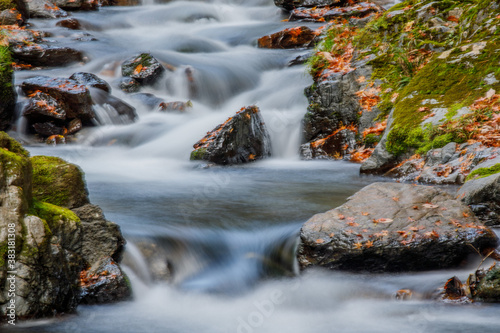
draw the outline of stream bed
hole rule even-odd
[[[97,12],[76,12],[72,15],[81,21],[84,31],[69,31],[55,25],[56,20],[30,20],[35,28],[51,32],[53,42],[83,50],[89,59],[86,64],[33,72],[16,72],[16,83],[32,75],[68,76],[75,72],[92,72],[112,83],[113,94],[136,107],[139,119],[135,124],[121,126],[109,125],[81,131],[79,144],[53,147],[28,146],[32,155],[56,155],[79,165],[85,173],[91,201],[102,208],[107,218],[119,224],[128,243],[124,264],[134,290],[133,301],[98,306],[79,306],[76,314],[48,320],[30,321],[18,325],[16,332],[76,333],[81,332],[167,332],[172,333],[249,332],[485,332],[498,333],[500,329],[499,305],[477,304],[457,306],[436,302],[433,297],[446,280],[455,275],[463,279],[476,268],[480,258],[471,258],[469,266],[453,270],[400,274],[355,274],[314,269],[299,273],[295,257],[300,227],[310,216],[339,206],[351,195],[370,183],[389,179],[359,176],[359,165],[338,161],[301,161],[298,156],[301,120],[308,105],[302,90],[312,83],[303,65],[288,66],[289,62],[308,50],[263,50],[256,47],[258,37],[301,24],[280,21],[287,17],[269,0],[220,1],[177,1],[133,7],[103,7]],[[119,74],[119,63],[140,52],[151,52],[156,58],[177,68],[192,68],[197,85],[197,94],[191,111],[181,114],[150,112],[113,85]],[[189,161],[192,145],[242,107],[254,104],[259,107],[271,137],[273,158],[243,166],[213,167]],[[172,275],[170,281],[155,281],[135,244],[149,242],[169,252]],[[144,91],[169,100],[189,100],[189,84],[185,76],[172,72],[157,86]],[[413,289],[414,297],[408,301],[395,300],[398,289]]]

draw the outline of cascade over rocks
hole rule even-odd
[[[453,267],[458,265],[474,252],[473,247],[485,253],[497,247],[498,239],[494,232],[482,225],[469,208],[439,188],[396,183],[374,183],[364,188],[349,198],[345,204],[325,213],[315,215],[303,225],[300,236],[301,240],[298,255],[299,262],[303,268],[316,265],[334,269],[377,272],[426,270]]]
[[[218,164],[227,165],[245,163],[268,157],[271,155],[271,147],[269,135],[261,116],[258,107],[254,106],[243,108],[230,118],[210,132],[193,146],[195,149],[191,154],[191,160],[202,160]]]
[[[130,287],[119,266],[125,242],[117,225],[104,219],[102,212],[97,206],[90,205],[82,173],[77,167],[58,158],[38,156],[31,159],[21,145],[4,133],[0,131],[0,230],[11,230],[15,237],[16,261],[8,262],[7,252],[9,244],[7,231],[0,233],[0,316],[4,320],[10,300],[8,294],[10,278],[14,277],[16,281],[16,316],[21,319],[36,318],[71,312],[87,294],[82,295],[83,287],[92,289],[93,302],[107,302],[125,299],[130,296]],[[87,274],[89,266],[93,275],[105,276],[105,278],[89,279]],[[104,273],[107,269],[110,274]]]

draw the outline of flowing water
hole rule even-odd
[[[18,332],[310,332],[500,332],[500,307],[493,305],[454,306],[437,303],[431,299],[436,289],[454,274],[463,278],[475,268],[475,262],[459,270],[405,274],[352,274],[315,269],[299,274],[294,256],[301,224],[314,214],[336,207],[357,190],[378,179],[359,176],[359,166],[343,162],[319,161],[310,162],[300,161],[297,152],[300,139],[300,121],[308,105],[302,90],[312,83],[303,66],[286,66],[293,58],[308,52],[304,50],[264,50],[256,48],[256,38],[297,24],[281,22],[284,16],[269,0],[221,0],[200,2],[180,1],[131,7],[102,8],[99,12],[74,13],[84,26],[84,31],[71,31],[56,27],[53,20],[31,20],[36,27],[51,32],[54,42],[84,50],[90,60],[84,65],[39,71],[34,74],[67,77],[77,71],[93,72],[112,83],[118,78],[121,61],[140,52],[150,52],[161,61],[178,69],[167,74],[159,86],[145,90],[168,100],[193,100],[193,109],[185,114],[152,113],[114,87],[113,93],[136,107],[140,118],[135,124],[121,126],[109,125],[82,131],[79,144],[56,147],[30,147],[31,153],[57,155],[80,165],[85,172],[92,202],[101,206],[107,217],[120,225],[128,243],[124,266],[134,288],[133,301],[101,306],[79,306],[77,314],[54,319],[23,323]],[[271,135],[273,158],[246,166],[206,168],[203,164],[188,161],[193,143],[240,108],[252,104],[260,108]],[[143,243],[155,245],[168,261],[172,276],[168,282],[155,280],[152,270],[138,249]],[[413,289],[416,296],[410,301],[401,302],[394,299],[395,292],[403,288]],[[196,82],[196,95],[184,73],[188,67]],[[17,83],[34,72],[17,72]]]

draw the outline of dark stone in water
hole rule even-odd
[[[271,156],[271,148],[269,135],[261,116],[259,109],[255,106],[240,109],[236,115],[230,118],[210,132],[193,146],[195,149],[191,154],[191,160],[203,160],[224,165],[246,163]]]
[[[48,94],[44,93],[40,91],[38,91],[31,95],[22,113],[30,122],[36,122],[42,119],[49,119],[66,120],[66,110],[67,106],[60,102],[56,99]]]
[[[43,44],[31,44],[27,45],[17,45],[11,48],[13,57],[19,61],[24,62],[33,66],[60,66],[82,61],[84,60],[84,56],[82,52],[68,47],[56,46],[51,46]]]
[[[127,278],[117,263],[108,257],[97,263],[88,270],[82,271],[80,275],[81,287],[81,304],[100,304],[121,301],[131,298],[131,288]]]
[[[321,7],[333,5],[338,6],[343,6],[349,1],[345,0],[274,0],[275,5],[286,10],[292,10],[299,7]]]
[[[70,79],[74,80],[80,84],[86,85],[87,87],[91,87],[100,89],[105,91],[109,93],[111,93],[111,88],[109,84],[104,80],[100,78],[96,75],[92,73],[78,72],[78,73],[71,74]]]
[[[126,77],[130,77],[134,79],[142,85],[152,85],[157,82],[157,81],[165,71],[165,68],[150,54],[146,53],[142,53],[127,60],[122,64],[122,76]]]
[[[64,128],[60,127],[56,125],[52,122],[47,122],[45,123],[34,123],[33,127],[36,133],[41,135],[47,137],[54,135],[62,135],[64,132]]]
[[[121,90],[127,93],[134,93],[139,91],[140,89],[140,85],[138,81],[130,77],[124,77],[119,80],[119,81],[118,85]]]

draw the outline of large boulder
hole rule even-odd
[[[257,106],[251,106],[242,109],[223,123],[210,132],[193,146],[195,149],[191,154],[191,160],[202,160],[222,165],[246,163],[271,156],[271,148],[269,135]]]
[[[0,320],[35,318],[70,312],[74,310],[82,297],[83,282],[89,267],[95,268],[95,273],[106,277],[99,282],[101,293],[108,293],[106,297],[96,298],[96,301],[114,301],[129,297],[130,289],[125,276],[118,267],[125,242],[117,225],[105,220],[99,208],[86,209],[89,205],[82,173],[76,167],[56,158],[37,157],[30,160],[28,153],[19,144],[4,133],[0,132],[0,316]],[[58,191],[65,191],[65,186],[71,189],[67,197],[59,197]],[[8,251],[16,251],[15,260],[11,260]],[[15,285],[15,296],[11,296],[9,289]],[[40,199],[59,203],[67,207],[58,206]],[[11,313],[10,308],[15,302],[15,313]],[[61,181],[50,177],[60,177],[67,182]],[[74,208],[75,213],[67,208],[82,205]]]
[[[496,247],[499,241],[494,232],[481,224],[468,207],[439,188],[396,183],[374,183],[364,188],[349,198],[345,204],[328,212],[315,215],[303,225],[301,232],[301,242],[298,254],[299,261],[302,267],[319,266],[335,269],[376,272],[425,270],[454,267],[463,262],[475,250],[487,252]]]

